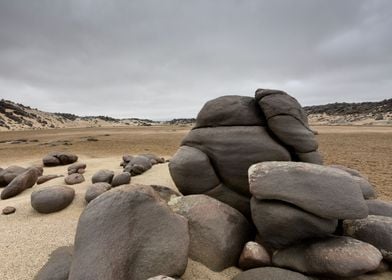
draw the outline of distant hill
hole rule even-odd
[[[83,117],[72,114],[64,113],[53,113],[45,112],[7,100],[2,99],[0,102],[0,131],[13,130],[38,129],[59,128],[94,127],[125,126],[129,125],[138,126],[148,126],[162,124],[158,122],[147,119],[130,118],[124,119],[118,119],[106,116],[91,116]]]
[[[45,112],[7,100],[0,99],[0,131],[34,129],[64,128],[91,127],[135,126],[170,125],[192,126],[195,122],[195,118],[180,118],[162,122],[145,119],[132,118],[118,119],[106,116],[85,116],[83,117],[67,113],[53,113]],[[304,107],[309,119],[310,125],[392,125],[392,98],[378,102],[346,103],[336,103],[324,105],[312,106]]]
[[[333,103],[325,105],[310,106],[304,107],[305,110],[308,115],[309,121],[311,125],[392,125],[392,99],[386,99],[386,100],[375,102],[347,103]]]

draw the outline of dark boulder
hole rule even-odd
[[[251,241],[246,243],[244,247],[240,256],[238,266],[243,270],[247,270],[258,267],[270,266],[271,264],[271,258],[269,254],[265,248],[256,242]]]
[[[187,263],[189,240],[187,222],[185,218],[172,212],[158,196],[151,187],[132,188],[132,186],[122,186],[101,195],[89,203],[80,217],[76,233],[74,255],[69,280],[104,280],[108,279],[125,280],[131,279],[136,280],[144,280],[157,275],[179,276],[184,273]]]
[[[50,254],[49,259],[46,264],[42,267],[34,278],[34,280],[68,280],[69,272],[72,260],[72,255],[73,247],[59,247]]]
[[[112,181],[111,184],[112,188],[116,187],[121,185],[128,184],[131,182],[131,174],[127,172],[123,172],[119,174],[114,176]]]
[[[189,223],[190,244],[189,251],[189,257],[194,260],[202,263],[214,271],[220,271],[228,267],[236,265],[242,251],[244,244],[250,239],[251,233],[251,228],[245,217],[237,210],[217,200],[205,195],[191,195],[175,198],[169,201],[169,205],[173,211],[187,218]]]
[[[55,152],[48,155],[43,158],[43,162],[44,166],[52,166],[65,165],[73,163],[77,161],[79,159],[78,158],[75,154],[63,152]]]
[[[386,260],[392,261],[392,218],[383,216],[369,215],[366,219],[352,220],[347,220],[343,221],[344,234],[373,245],[379,249]]]
[[[133,156],[124,168],[123,172],[127,172],[129,173],[133,176],[139,175],[150,169],[152,166],[151,161],[148,157],[139,155],[137,156]]]
[[[84,173],[86,168],[86,164],[85,163],[77,162],[75,163],[74,163],[68,167],[68,175],[70,175],[76,173],[82,174]]]
[[[0,171],[0,187],[4,187],[8,185],[11,181],[19,175],[25,172],[28,169],[18,166],[10,166]]]
[[[260,200],[266,199],[279,200],[287,202],[323,218],[330,219],[350,219],[363,218],[368,215],[368,210],[360,188],[356,180],[348,173],[337,169],[314,164],[297,162],[264,162],[253,165],[249,170],[249,178],[250,190],[254,197]]]
[[[258,200],[253,197],[251,200],[251,207],[252,219],[257,229],[260,239],[265,244],[274,248],[281,248],[301,241],[305,239],[319,237],[325,237],[335,232],[338,224],[338,220],[325,219],[305,211],[293,205],[284,202],[278,201]]]
[[[65,208],[70,205],[74,198],[75,194],[74,189],[66,186],[51,186],[53,187],[48,187],[35,191],[31,195],[31,205],[37,212],[42,213],[50,213],[59,211]]]
[[[357,276],[376,269],[382,260],[382,256],[379,250],[373,246],[367,243],[348,237],[341,236],[331,237],[331,238],[314,241],[297,245],[275,252],[272,259],[274,265],[281,267],[287,268],[307,274],[314,275],[323,275],[337,277],[350,277]]]
[[[262,268],[256,268],[245,271],[240,273],[232,279],[235,280],[311,280],[304,275],[297,272],[293,272],[293,271],[275,267],[264,267]]]

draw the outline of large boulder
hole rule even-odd
[[[312,149],[301,149],[292,154],[292,146],[285,145],[280,141],[267,125],[265,115],[256,94],[256,98],[241,96],[223,96],[206,103],[198,114],[195,126],[182,141],[181,146],[169,163],[170,173],[178,189],[185,194],[206,194],[230,205],[249,217],[249,202],[250,196],[247,170],[253,164],[265,161],[288,161],[293,159],[321,163],[321,158],[317,151],[317,145],[312,134],[302,135],[301,141],[307,141],[312,144]],[[290,109],[302,112],[299,103],[290,103]]]
[[[378,249],[367,243],[348,237],[335,237],[314,241],[297,245],[275,252],[272,259],[274,265],[281,267],[287,268],[307,274],[316,275],[326,275],[336,277],[351,277],[360,275],[373,270],[377,269],[382,259],[382,255]]]
[[[73,247],[59,247],[50,254],[49,259],[45,265],[40,269],[34,278],[34,280],[68,280],[69,272],[72,260],[72,253]]]
[[[143,156],[137,155],[139,156],[133,156],[130,160],[125,166],[123,171],[129,173],[133,176],[139,175],[150,169],[153,166],[149,157]]]
[[[288,270],[280,268],[272,267],[265,267],[261,268],[256,268],[245,271],[240,273],[233,278],[233,280],[309,280],[311,279],[302,274]]]
[[[4,187],[8,185],[11,181],[19,175],[26,171],[27,169],[22,167],[13,165],[14,166],[10,166],[0,171],[0,187]]]
[[[35,191],[31,195],[31,204],[34,209],[38,212],[43,213],[50,213],[59,211],[65,208],[70,205],[74,198],[75,192],[73,188],[65,186],[51,186],[53,187],[48,187]]]
[[[129,184],[131,180],[131,174],[127,172],[123,172],[114,176],[112,181],[111,184],[112,187],[116,187],[122,185]]]
[[[42,173],[40,169],[38,168],[31,168],[26,171],[20,174],[11,181],[3,190],[1,194],[1,199],[7,199],[17,195],[25,190],[34,186],[38,178]]]
[[[279,200],[292,204],[304,210],[326,219],[354,219],[363,218],[368,215],[368,209],[357,181],[348,173],[337,169],[314,164],[298,162],[264,162],[253,165],[249,170],[249,177],[250,191],[254,197],[260,200],[266,199]]]
[[[279,201],[267,200],[257,200],[254,196],[251,200],[251,207],[252,219],[257,229],[260,239],[264,244],[274,248],[281,248],[301,241],[308,238],[325,237],[335,232],[339,221],[335,219],[327,219],[319,217],[287,203]]]
[[[187,219],[172,212],[151,187],[142,187],[122,186],[114,189],[101,195],[89,203],[80,217],[76,233],[74,255],[69,280],[104,280],[108,279],[125,280],[131,279],[136,280],[144,280],[157,275],[179,276],[184,273],[187,263],[189,240]]]
[[[74,154],[70,153],[62,152],[55,152],[49,154],[43,158],[43,162],[44,166],[52,166],[65,165],[73,163],[77,161],[78,160],[78,156]]]
[[[381,252],[384,258],[389,261],[392,261],[392,218],[383,216],[369,215],[366,219],[351,220],[347,220],[343,221],[344,234],[371,244],[378,248]]]
[[[245,217],[237,210],[212,198],[205,195],[191,195],[175,198],[169,201],[169,205],[172,210],[188,219],[190,239],[189,257],[194,260],[202,263],[214,271],[220,271],[228,267],[236,265],[244,245],[250,238],[251,228]]]
[[[373,215],[382,216],[392,217],[392,202],[390,201],[384,201],[376,199],[372,200],[368,200],[366,201],[369,211],[369,215]]]
[[[322,161],[321,157],[315,157],[314,153],[317,152],[318,144],[315,138],[314,133],[309,127],[306,113],[296,99],[284,92],[279,90],[262,89],[258,89],[255,94],[255,98],[267,119],[268,127],[273,134],[283,143],[289,147],[293,152],[293,156],[299,160],[307,158],[307,159],[316,160],[311,163],[322,164]],[[313,153],[311,157],[306,157],[306,153]]]

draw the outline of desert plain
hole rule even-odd
[[[35,164],[39,165],[46,154],[56,151],[67,151],[79,155],[79,161],[87,164],[84,183],[71,186],[76,190],[76,198],[69,207],[59,212],[50,214],[38,214],[30,205],[30,195],[33,190],[52,185],[64,184],[64,178],[58,178],[27,190],[15,197],[7,200],[0,200],[0,210],[7,206],[13,206],[18,210],[12,215],[0,215],[0,278],[6,280],[32,279],[37,272],[47,260],[50,253],[58,247],[72,245],[79,216],[85,207],[84,194],[93,174],[100,169],[109,169],[117,173],[121,172],[120,162],[124,154],[152,153],[168,159],[175,153],[183,138],[191,128],[190,126],[152,126],[148,127],[136,126],[134,127],[54,129],[46,130],[11,131],[0,133],[0,167],[4,168],[11,165],[29,166]],[[326,164],[339,164],[356,169],[368,176],[369,180],[375,188],[379,198],[385,200],[392,200],[392,127],[352,126],[312,126],[318,133],[319,148]],[[168,164],[164,163],[155,166],[142,175],[132,177],[132,183],[164,185],[176,189],[168,171]],[[231,267],[220,273],[212,272],[202,265],[190,260],[187,271],[183,277],[184,280],[197,279],[231,279],[239,270]],[[66,174],[67,166],[45,167],[44,174]]]

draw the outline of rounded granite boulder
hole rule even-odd
[[[65,186],[54,186],[50,187],[46,187],[39,190],[35,191],[31,194],[31,205],[37,212],[42,213],[50,213],[59,211],[65,208],[70,205],[74,198],[75,192],[73,188]]]

